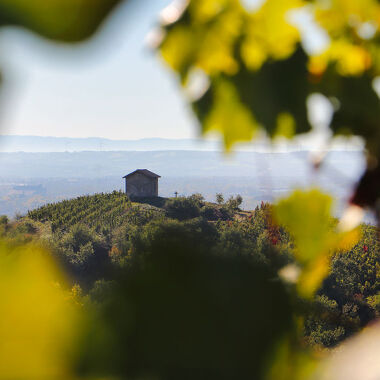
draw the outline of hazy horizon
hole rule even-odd
[[[4,134],[0,134],[0,152],[68,152],[91,151],[162,151],[172,150],[217,151],[223,152],[224,150],[222,143],[219,139],[210,137],[196,138],[174,138],[150,137],[135,139],[110,139],[96,136],[86,137],[71,137],[49,136]],[[328,146],[316,144],[311,140],[301,138],[290,141],[290,140],[283,139],[276,142],[270,143],[265,139],[259,139],[254,141],[237,144],[232,151],[271,152],[316,151],[363,151],[360,141],[350,140],[337,140]]]

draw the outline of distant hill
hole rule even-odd
[[[305,181],[312,170],[308,158],[309,152],[305,151],[282,153],[238,152],[226,156],[219,152],[207,151],[184,151],[169,150],[165,151],[142,151],[66,152],[44,153],[0,153],[0,177],[5,178],[98,178],[112,176],[120,177],[138,168],[146,168],[159,174],[163,177],[218,177],[222,176],[245,177],[271,177],[271,181],[296,179],[301,182]],[[364,159],[361,152],[349,151],[333,151],[328,153],[320,174],[334,171],[330,176],[332,181],[339,181],[341,176],[351,178],[358,176],[364,165]]]
[[[160,151],[171,150],[194,151],[221,151],[223,148],[221,141],[209,140],[203,138],[181,139],[155,138],[148,138],[132,140],[117,140],[97,137],[79,138],[44,136],[10,135],[0,135],[0,152],[71,152],[94,151]],[[309,141],[300,139],[300,140],[275,145],[277,150],[285,152],[307,150],[312,150],[316,147]],[[233,148],[237,151],[246,151],[267,152],[272,148],[264,141],[254,141],[256,142],[242,143]],[[340,143],[334,145],[334,150],[361,150],[361,146]]]
[[[167,150],[217,150],[221,147],[215,142],[207,141],[203,139],[173,139],[155,138],[132,140],[114,140],[103,138],[90,137],[88,138],[77,138],[55,137],[7,135],[0,135],[0,152],[68,152],[91,151],[144,151]]]

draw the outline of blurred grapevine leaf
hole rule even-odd
[[[305,2],[301,0],[287,0],[283,1],[275,0],[265,1],[261,7],[255,12],[246,14],[245,30],[245,34],[243,42],[241,46],[241,55],[246,67],[252,70],[256,70],[261,67],[263,63],[271,59],[280,60],[285,59],[291,56],[296,49],[300,40],[300,34],[298,30],[287,21],[287,14],[290,9],[298,9],[305,5]]]
[[[359,237],[359,232],[356,230],[345,232],[340,232],[334,229],[331,213],[332,209],[332,198],[328,195],[322,193],[318,190],[305,191],[297,190],[286,199],[280,200],[274,208],[274,216],[277,222],[282,225],[287,229],[294,239],[295,249],[295,256],[302,269],[297,285],[299,293],[306,298],[312,296],[319,287],[327,274],[329,269],[329,259],[331,254],[337,250],[347,250],[356,243]]]
[[[79,319],[79,312],[62,288],[64,280],[46,252],[34,245],[25,245],[13,249],[1,242],[0,249],[0,291],[1,295],[0,304],[0,379],[33,379],[70,378],[70,356],[76,331],[76,326]]]
[[[259,12],[251,14],[237,1],[205,1],[193,0],[177,22],[167,26],[167,34],[160,48],[162,56],[172,69],[178,73],[184,86],[188,85],[189,73],[201,69],[210,78],[210,89],[193,103],[193,108],[202,124],[204,133],[211,130],[222,132],[226,149],[230,149],[235,142],[243,140],[251,140],[263,126],[270,135],[281,134],[290,137],[295,133],[305,132],[310,128],[308,120],[305,99],[310,92],[307,80],[307,56],[299,45],[300,39],[298,30],[286,21],[285,14],[291,9],[300,7],[305,3],[297,0],[265,2]],[[282,43],[277,43],[280,36]]]
[[[362,135],[367,139],[372,153],[377,154],[380,136],[378,122],[380,114],[379,99],[371,83],[379,71],[374,68],[379,55],[376,43],[364,35],[365,29],[371,30],[371,25],[376,25],[380,9],[377,2],[368,0],[365,5],[358,5],[356,1],[332,1],[328,3],[317,0],[307,2],[299,0],[267,0],[257,9],[249,13],[237,0],[191,0],[181,16],[173,23],[166,26],[166,36],[160,47],[162,56],[172,69],[179,74],[182,84],[186,86],[189,73],[199,68],[210,78],[210,90],[192,105],[206,133],[212,129],[220,131],[224,137],[226,147],[230,148],[235,141],[250,140],[261,127],[271,136],[279,134],[287,136],[308,131],[310,127],[307,115],[306,102],[309,95],[317,91],[336,100],[337,107],[332,126],[335,133]],[[302,40],[299,30],[290,22],[290,14],[300,9],[307,10],[331,37],[330,45],[320,54],[306,54],[300,44]],[[241,102],[251,114],[249,123],[231,120],[228,128],[220,122],[210,126],[209,115],[215,120],[218,113],[222,121],[224,107],[220,105],[219,89],[221,81],[233,84],[236,100]],[[247,127],[253,131],[248,133]]]
[[[179,77],[182,86],[188,86],[192,73],[200,69],[208,79],[209,89],[194,99],[189,99],[202,127],[202,132],[219,131],[223,137],[226,149],[230,149],[236,141],[250,140],[263,130],[271,137],[281,135],[288,137],[309,131],[311,127],[308,119],[307,100],[312,93],[320,93],[330,99],[335,109],[331,124],[332,134],[356,135],[364,138],[368,151],[372,157],[368,170],[377,173],[380,159],[380,103],[374,84],[380,74],[380,44],[378,23],[380,12],[380,3],[375,0],[365,0],[361,2],[354,0],[308,0],[267,0],[252,10],[245,8],[239,0],[189,0],[173,18],[163,25],[165,33],[160,49],[163,58]],[[366,172],[352,200],[362,207],[374,207],[380,196],[380,188],[377,177]],[[315,29],[326,36],[326,47],[312,50],[305,45],[300,25],[295,26],[293,17],[298,11],[309,16],[307,23],[314,23]],[[363,190],[363,181],[371,183],[372,190],[369,198]]]
[[[227,79],[219,79],[214,85],[211,91],[194,104],[194,110],[199,116],[203,123],[204,131],[216,131],[221,133],[223,137],[225,146],[228,150],[237,141],[244,139],[250,140],[257,131],[257,124],[250,110],[241,100],[239,96],[238,90],[234,84]]]
[[[265,379],[270,380],[286,380],[290,379],[295,380],[303,380],[312,378],[312,376],[319,362],[319,358],[315,357],[310,350],[305,350],[305,347],[300,347],[290,336],[285,336],[283,339],[279,340],[272,362],[267,371]]]
[[[239,72],[232,80],[240,91],[243,102],[248,105],[256,117],[260,126],[264,126],[269,134],[273,136],[283,130],[283,126],[290,118],[291,131],[286,135],[291,135],[297,133],[305,132],[310,128],[307,116],[307,112],[305,99],[310,91],[307,82],[307,72],[305,65],[308,59],[300,46],[291,56],[282,60],[270,61],[265,62],[258,71],[249,71],[243,67]]]
[[[216,251],[212,240],[205,239],[200,230],[171,222],[153,228],[137,246],[130,266],[125,268],[106,302],[99,310],[99,319],[87,328],[83,342],[83,353],[79,366],[85,375],[90,376],[96,373],[112,374],[117,378],[142,378],[148,374],[150,378],[163,379],[195,378],[200,379],[262,379],[279,340],[286,334],[293,337],[294,326],[290,299],[282,283],[274,280],[274,273],[231,250],[226,257]]]
[[[229,76],[221,75],[211,81],[211,87],[204,95],[193,104],[193,109],[202,123],[204,132],[211,130],[222,132],[227,150],[237,141],[249,140],[258,133],[262,125],[267,126],[267,130],[271,135],[280,134],[290,137],[295,133],[306,132],[309,127],[306,105],[304,100],[308,93],[306,78],[308,73],[305,69],[306,56],[301,47],[296,53],[286,60],[264,63],[258,72],[253,72],[242,68],[237,75]],[[228,94],[233,94],[233,99]],[[287,95],[292,92],[292,96]],[[230,116],[226,116],[228,111]]]
[[[242,16],[243,9],[238,0],[226,0],[214,1],[206,0],[204,1],[191,1],[185,11],[183,16],[178,23],[168,26],[168,34],[161,46],[161,54],[170,67],[179,74],[182,81],[185,84],[191,69],[196,67],[203,70],[207,75],[216,76],[222,73],[235,74],[239,67],[234,55],[234,51],[237,40],[241,33],[242,23]]]
[[[379,124],[380,116],[380,103],[379,98],[373,87],[373,78],[367,73],[356,76],[340,77],[336,75],[331,65],[325,73],[322,81],[318,86],[318,90],[330,98],[334,98],[337,104],[337,108],[334,114],[331,126],[334,133],[348,135],[362,135],[367,137],[367,146],[370,152],[375,155],[380,149],[380,128]]]
[[[106,15],[121,1],[119,0],[36,0],[31,1],[27,0],[0,0],[0,24],[4,26],[7,25],[15,25],[24,27],[45,37],[56,40],[72,42],[82,40],[92,35]]]

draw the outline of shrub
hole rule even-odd
[[[216,221],[222,219],[222,212],[221,212],[219,207],[209,204],[207,204],[203,206],[200,211],[202,217],[210,221]]]
[[[193,197],[181,197],[169,199],[165,204],[164,208],[167,212],[167,215],[171,218],[181,220],[185,220],[195,218],[200,216],[200,202],[199,198],[191,196]]]

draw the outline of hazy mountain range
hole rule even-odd
[[[134,140],[114,140],[94,137],[86,138],[47,137],[38,136],[0,135],[0,152],[67,152],[90,151],[144,151],[167,150],[218,150],[219,146],[216,142],[208,141],[201,139],[172,139],[154,138]]]
[[[220,140],[190,139],[178,139],[150,138],[135,140],[114,140],[96,137],[82,138],[54,137],[32,136],[8,135],[0,135],[0,152],[69,152],[92,151],[162,151],[170,150],[193,151],[219,151],[223,148]],[[298,139],[297,141],[282,143],[276,145],[276,151],[289,151],[312,150],[316,147],[311,142],[305,139]],[[253,143],[240,144],[233,148],[239,151],[251,151],[266,152],[270,151],[268,143],[264,141],[257,141]],[[341,142],[334,145],[334,150],[360,150],[361,146]]]
[[[307,152],[274,153],[240,152],[228,155],[211,151],[118,151],[96,152],[79,152],[31,153],[20,152],[16,153],[0,153],[0,178],[94,178],[114,176],[120,177],[138,168],[145,168],[158,173],[163,177],[243,177],[266,178],[276,185],[296,181],[303,183],[310,180],[312,171]],[[363,158],[360,152],[344,152],[329,152],[320,174],[329,176],[332,182],[356,179],[363,167]]]

